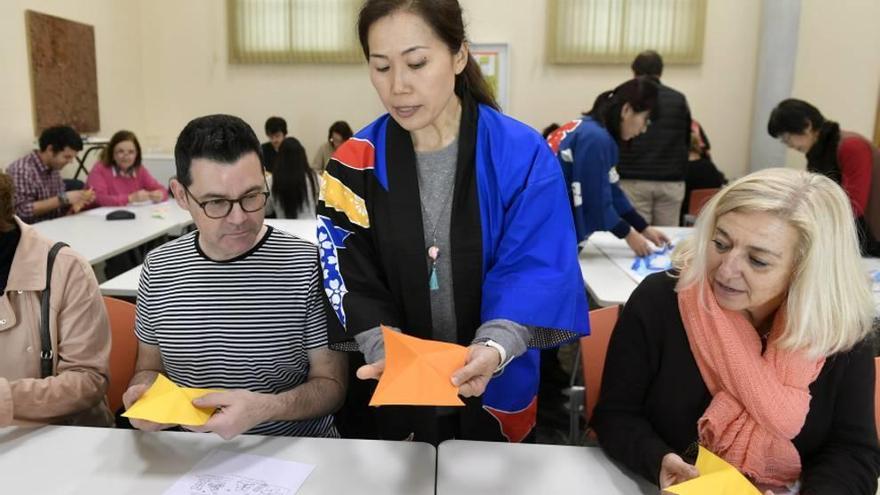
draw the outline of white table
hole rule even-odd
[[[867,273],[871,272],[880,271],[880,258],[874,258],[864,257],[862,260],[862,265]],[[872,288],[875,305],[875,316],[880,316],[880,281],[872,283]]]
[[[64,242],[84,257],[93,265],[166,234],[178,233],[192,222],[189,212],[181,208],[172,200],[153,205],[116,207],[102,207],[75,214],[37,223],[33,227],[41,234],[51,240]],[[110,221],[105,219],[106,213],[123,208],[136,214],[136,219]]]
[[[437,495],[490,495],[586,494],[591,493],[607,495],[620,494],[657,494],[657,487],[609,460],[599,448],[532,444],[514,444],[452,440],[441,443],[438,449],[437,482]]]
[[[34,428],[13,427],[0,429],[0,478],[3,484],[3,493],[51,493],[56,495],[79,494],[161,494],[210,452],[219,449],[317,465],[296,495],[327,494],[389,494],[423,495],[434,494],[436,451],[429,443],[251,436],[242,436],[226,442],[215,435],[184,432],[165,432],[149,433],[131,430],[61,426]]]
[[[111,296],[132,297],[136,297],[138,284],[141,271],[141,265],[137,266],[101,284],[100,289],[103,295]],[[311,219],[305,220],[273,219],[265,219],[264,223],[280,230],[290,233],[314,243],[316,243],[316,221]]]
[[[602,307],[625,303],[638,284],[629,277],[623,273],[617,265],[610,259],[592,242],[588,241],[579,255],[579,262],[586,287],[592,297]]]
[[[314,219],[265,219],[264,223],[278,229],[292,234],[316,244],[317,244],[317,221]]]
[[[628,269],[632,265],[635,255],[623,239],[619,239],[609,232],[596,232],[590,236],[584,248],[580,253],[579,260],[583,276],[588,290],[595,301],[602,306],[624,304],[643,278]],[[686,227],[659,227],[673,241],[692,235],[694,229]]]

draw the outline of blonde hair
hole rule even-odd
[[[815,358],[827,356],[850,349],[871,333],[874,314],[874,303],[868,278],[861,264],[857,235],[849,199],[840,187],[825,176],[791,169],[771,168],[750,174],[734,182],[715,195],[705,206],[696,223],[694,235],[679,244],[672,256],[673,266],[680,271],[679,288],[705,283],[707,270],[707,252],[715,233],[718,218],[729,212],[762,212],[772,214],[785,221],[797,231],[798,241],[785,310],[787,315],[786,327],[776,343],[780,348],[802,350]]]

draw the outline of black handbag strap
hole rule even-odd
[[[54,262],[58,252],[64,247],[68,247],[68,245],[62,242],[58,242],[53,245],[48,254],[46,274],[46,285],[41,297],[41,374],[42,378],[50,377],[53,373],[53,352],[50,331],[50,309],[49,304],[50,298],[51,280]]]

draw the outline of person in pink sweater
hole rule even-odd
[[[160,202],[167,199],[167,189],[157,181],[142,164],[141,147],[134,133],[124,130],[115,133],[104,150],[100,159],[93,167],[87,179],[87,185],[96,193],[96,201],[99,206],[122,206],[147,202]]]

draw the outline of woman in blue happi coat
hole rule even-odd
[[[476,62],[467,51],[460,6],[456,0],[368,0],[361,10],[358,27],[372,82],[388,113],[375,120],[337,150],[327,167],[318,204],[318,233],[325,288],[332,315],[329,327],[331,347],[361,352],[366,363],[356,374],[367,382],[355,381],[340,417],[343,434],[367,434],[350,428],[375,420],[380,437],[388,439],[412,439],[436,443],[448,438],[521,441],[533,431],[537,408],[538,348],[553,346],[588,333],[587,305],[575,247],[574,229],[562,175],[550,149],[535,130],[500,113]],[[450,377],[466,401],[465,408],[390,406],[366,410],[370,389],[384,369],[384,351],[379,324],[389,325],[409,335],[468,345],[467,363]]]
[[[659,229],[650,226],[637,212],[621,189],[616,168],[619,156],[619,147],[647,130],[652,112],[656,111],[658,87],[654,79],[639,77],[625,82],[613,90],[604,92],[597,97],[591,110],[580,118],[567,123],[555,130],[548,138],[548,142],[557,156],[565,177],[574,217],[578,243],[587,240],[592,233],[598,231],[611,231],[617,238],[624,239],[637,256],[646,256],[653,252],[648,240],[658,246],[666,244],[670,241]]]

